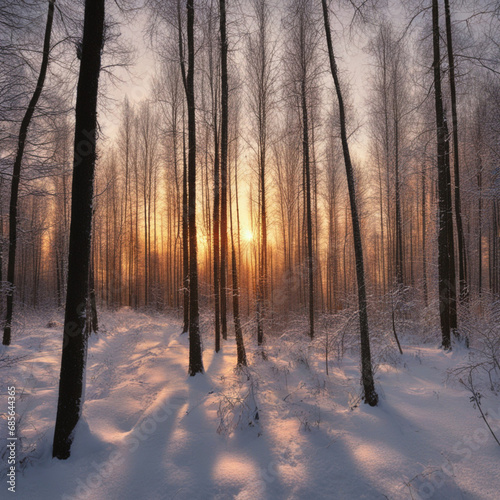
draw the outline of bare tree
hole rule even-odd
[[[221,331],[223,339],[227,339],[227,287],[226,283],[228,254],[227,220],[228,190],[228,165],[227,161],[228,153],[228,96],[229,92],[228,85],[227,58],[226,13],[225,0],[219,0],[219,5],[221,45],[221,152],[220,175],[221,190],[220,205],[220,302],[221,324]]]
[[[190,271],[190,264],[189,213],[188,188],[188,164],[186,156],[186,148],[184,118],[184,106],[183,108],[183,126],[182,130],[183,148],[183,172],[182,211],[182,230],[183,252],[183,325],[182,333],[186,333],[189,329],[190,313],[190,281],[189,277]],[[177,18],[178,48],[178,52],[182,79],[187,97],[188,92],[186,71],[184,53],[183,28],[181,5],[181,0],[177,0],[176,6]]]
[[[57,413],[53,446],[53,456],[60,459],[66,459],[70,456],[71,446],[74,436],[74,430],[79,420],[83,403],[84,376],[87,348],[87,333],[85,327],[85,310],[89,285],[89,272],[91,248],[91,235],[93,208],[94,173],[96,156],[98,83],[101,66],[101,55],[104,39],[105,0],[86,0],[79,79],[77,88],[71,216],[67,294],[64,325],[63,344]]]
[[[214,150],[213,159],[213,175],[214,179],[213,200],[213,267],[215,327],[215,351],[219,353],[221,345],[221,278],[220,259],[221,255],[220,240],[221,203],[220,196],[220,170],[219,105],[219,64],[221,53],[220,49],[215,55],[213,49],[213,20],[212,3],[209,13],[207,39],[208,37],[208,48],[209,82],[212,106],[212,123]]]
[[[196,116],[194,82],[195,58],[194,33],[194,24],[195,16],[194,0],[187,0],[187,27],[188,61],[185,83],[186,98],[188,110],[188,180],[189,232],[189,260],[190,266],[189,289],[190,310],[189,321],[189,339],[190,343],[189,358],[189,374],[193,376],[204,371],[203,368],[201,342],[199,327],[198,265],[196,215]]]
[[[269,115],[273,103],[274,85],[274,45],[270,42],[271,14],[268,0],[253,0],[251,5],[256,20],[257,30],[248,36],[246,55],[247,59],[247,69],[250,97],[250,109],[257,129],[257,155],[259,186],[259,224],[260,228],[259,273],[257,295],[257,340],[260,347],[264,341],[264,333],[263,320],[265,316],[265,302],[267,295],[267,224],[266,179],[266,165],[269,130]]]
[[[438,0],[432,0],[433,44],[433,61],[437,143],[438,192],[439,196],[439,223],[438,248],[439,296],[440,316],[443,348],[451,349],[451,339],[450,332],[453,327],[452,314],[453,288],[452,277],[456,273],[450,261],[453,250],[450,246],[450,240],[452,240],[452,228],[449,223],[451,218],[451,192],[448,154],[450,149],[447,140],[447,129],[442,96],[439,21]]]
[[[309,0],[294,0],[289,4],[290,20],[290,49],[287,57],[290,75],[292,79],[292,87],[297,99],[301,117],[302,135],[303,197],[305,249],[307,268],[309,335],[314,338],[314,272],[313,235],[312,192],[312,174],[310,126],[310,108],[312,104],[313,84],[318,77],[317,56],[317,49],[319,38],[315,25],[315,15],[313,3]]]
[[[10,345],[11,339],[11,327],[13,314],[14,292],[14,283],[16,259],[18,203],[19,189],[22,163],[28,131],[31,121],[44,86],[49,60],[50,48],[55,0],[49,0],[48,5],[48,11],[43,46],[43,55],[38,78],[35,90],[24,115],[19,132],[17,143],[17,151],[12,174],[11,191],[9,214],[9,250],[7,274],[8,289],[7,298],[7,306],[3,337],[3,345]]]
[[[392,25],[386,22],[380,26],[376,36],[370,44],[370,50],[376,62],[376,68],[373,77],[372,94],[370,98],[370,106],[372,110],[371,130],[377,162],[380,199],[380,207],[382,246],[382,259],[385,266],[386,245],[387,247],[387,265],[389,269],[383,271],[385,289],[385,275],[390,276],[400,288],[405,283],[405,261],[409,261],[411,267],[411,259],[405,259],[404,250],[404,226],[403,222],[404,188],[404,160],[407,124],[411,100],[407,87],[408,74],[407,53],[402,41],[397,39]],[[384,190],[386,195],[385,206],[383,200]]]
[[[370,346],[365,279],[361,233],[356,196],[356,189],[353,169],[351,161],[347,136],[345,111],[336,62],[333,50],[328,9],[326,0],[322,0],[324,23],[331,71],[334,82],[338,100],[341,132],[341,139],[349,193],[355,254],[358,291],[359,315],[360,325],[362,377],[364,396],[364,401],[371,406],[377,406],[378,398],[374,385]]]
[[[240,314],[240,288],[238,278],[238,264],[241,259],[237,259],[236,245],[234,235],[235,229],[235,225],[233,221],[233,213],[231,173],[229,170],[229,197],[231,252],[232,282],[233,316],[235,331],[235,336],[237,348],[237,367],[248,366]],[[238,205],[237,174],[238,166],[239,112],[239,106],[233,98],[232,103],[234,131],[231,140],[233,146],[232,150],[233,152],[234,178],[236,205],[236,210],[239,211]],[[239,237],[239,221],[237,220],[236,229]],[[228,165],[230,164],[228,154]],[[240,218],[237,213],[237,219]]]
[[[455,67],[455,58],[453,48],[453,40],[451,20],[450,5],[449,0],[444,0],[445,10],[446,30],[447,50],[449,70],[450,95],[451,99],[452,123],[453,149],[454,177],[455,213],[458,247],[459,273],[459,296],[462,301],[466,301],[468,297],[467,280],[467,267],[464,230],[463,229],[461,200],[460,179],[460,163],[459,144],[458,121]]]

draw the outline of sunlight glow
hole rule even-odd
[[[243,238],[245,241],[250,242],[253,240],[254,236],[252,231],[248,229],[245,229],[243,232]]]

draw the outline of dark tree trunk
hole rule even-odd
[[[239,304],[240,294],[238,282],[238,266],[236,254],[236,248],[234,238],[234,231],[233,220],[232,203],[229,203],[230,219],[231,254],[232,264],[232,290],[233,312],[233,316],[235,331],[235,335],[237,350],[237,367],[248,366],[241,323]],[[235,185],[237,178],[237,151],[235,157],[235,162],[234,166],[235,172]],[[231,182],[229,182],[229,189],[231,189]],[[231,193],[229,197],[231,200]]]
[[[232,256],[232,266],[233,306],[233,311],[235,331],[235,336],[237,348],[237,366],[247,366],[247,361],[240,316],[239,307],[239,290],[237,268],[236,252],[235,248],[232,224],[231,222],[231,234]]]
[[[25,114],[21,123],[17,144],[17,151],[13,168],[9,214],[9,245],[7,275],[7,305],[6,316],[3,335],[3,345],[10,345],[11,339],[11,328],[13,313],[13,307],[15,287],[15,270],[17,239],[17,215],[19,188],[22,163],[28,131],[34,112],[43,89],[49,62],[50,44],[54,11],[55,0],[49,0],[48,10],[43,47],[43,54],[42,61],[36,87]]]
[[[453,141],[454,169],[455,214],[456,218],[459,266],[459,296],[461,301],[468,301],[467,273],[467,265],[465,249],[465,240],[463,228],[461,208],[460,174],[459,155],[458,130],[457,98],[456,93],[455,65],[453,49],[450,7],[449,0],[445,0],[446,33],[447,39],[447,46],[449,69],[450,91],[451,99],[452,119],[453,131],[452,129]]]
[[[3,262],[4,242],[4,238],[3,207],[3,203],[0,203],[0,283],[4,282],[3,281]],[[3,175],[0,174],[0,196],[3,196],[3,191],[4,179]],[[4,309],[4,305],[3,300],[0,299],[0,314],[3,315]]]
[[[493,224],[492,233],[492,250],[491,269],[493,277],[493,293],[498,295],[500,292],[500,237],[499,216],[500,212],[499,207],[497,200],[493,200],[492,213]]]
[[[258,345],[262,346],[264,342],[264,332],[263,321],[265,314],[265,304],[267,293],[267,224],[266,201],[265,175],[266,167],[265,136],[264,138],[260,132],[260,156],[259,160],[260,166],[259,171],[260,193],[260,206],[261,244],[259,260],[259,284],[257,302],[257,333]],[[261,127],[266,127],[265,122],[265,117],[263,117]]]
[[[184,124],[183,122],[183,178],[182,183],[183,187],[182,198],[182,230],[183,252],[183,328],[182,333],[186,333],[189,329],[189,243],[188,216],[189,212],[188,205],[188,197],[187,180],[188,174],[187,170],[186,149]]]
[[[185,125],[184,119],[185,115],[183,105],[183,128],[182,132],[183,144],[183,172],[182,185],[183,189],[182,194],[182,232],[183,254],[183,326],[182,333],[186,333],[189,329],[189,306],[190,302],[189,295],[189,239],[188,220],[189,216],[188,201],[188,193],[187,182],[188,172],[186,156]],[[179,57],[182,81],[187,95],[187,82],[182,34],[182,21],[180,0],[177,0],[178,45]]]
[[[265,138],[261,137],[260,150],[260,170],[259,174],[260,190],[260,204],[261,244],[259,260],[259,278],[257,304],[257,334],[258,346],[262,346],[264,342],[264,332],[263,321],[265,313],[264,306],[267,293],[267,224],[266,201],[265,176]]]
[[[105,0],[86,0],[80,71],[77,89],[71,217],[69,252],[68,279],[58,404],[53,447],[53,456],[63,460],[69,457],[75,428],[79,420],[83,403],[84,376],[87,346],[87,333],[85,329],[85,307],[88,293],[91,240],[93,193],[94,176],[96,156],[98,83],[101,65],[101,54],[104,38],[104,20]]]
[[[396,278],[398,286],[401,287],[404,281],[403,258],[403,235],[401,209],[401,194],[399,146],[399,121],[397,105],[398,101],[397,97],[396,78],[394,77],[394,109],[395,118],[394,116],[395,164],[395,202],[396,236]]]
[[[215,120],[214,129],[214,146],[215,150],[214,161],[214,196],[213,219],[213,258],[214,280],[215,310],[215,351],[219,353],[221,343],[220,334],[221,336],[220,319],[220,264],[219,260],[220,256],[220,240],[219,242],[220,230],[219,224],[220,218],[220,174],[219,149],[217,127],[217,120]]]
[[[458,338],[457,328],[458,326],[457,303],[456,277],[455,264],[455,246],[453,232],[453,211],[452,196],[451,179],[450,156],[450,148],[449,133],[446,116],[444,114],[445,149],[445,165],[447,182],[446,203],[446,230],[448,241],[449,269],[450,311],[450,328],[454,335]]]
[[[439,201],[439,222],[438,245],[439,303],[442,338],[442,346],[446,349],[451,349],[451,316],[450,305],[451,301],[450,272],[450,255],[447,219],[448,192],[449,188],[446,164],[446,128],[442,98],[441,79],[439,22],[438,0],[432,0],[433,38],[433,51],[434,59],[433,64],[434,76],[437,146],[438,189]]]
[[[264,342],[264,318],[266,314],[267,294],[267,216],[266,193],[266,168],[267,134],[268,90],[266,87],[266,80],[268,76],[269,69],[267,68],[266,53],[266,36],[267,32],[266,17],[266,6],[263,1],[258,7],[260,66],[260,73],[258,77],[258,117],[259,179],[260,209],[260,232],[259,277],[257,299],[257,338],[258,346],[263,346]],[[264,355],[263,351],[260,352]]]
[[[222,103],[221,116],[221,155],[222,165],[226,172],[226,181],[230,190],[230,179],[227,174],[228,170],[228,127],[229,111],[228,100],[229,96],[228,81],[227,56],[228,44],[226,30],[226,13],[225,0],[220,0],[220,16],[221,50]],[[231,230],[231,248],[232,270],[232,289],[233,317],[235,329],[235,336],[237,348],[237,367],[247,366],[247,361],[239,310],[239,293],[237,263],[233,231],[232,210],[232,203],[229,202]]]
[[[188,109],[188,188],[189,210],[189,262],[190,266],[189,291],[189,343],[190,347],[189,354],[189,373],[192,377],[198,373],[203,373],[202,353],[199,326],[199,300],[197,254],[196,204],[196,130],[194,76],[194,57],[195,53],[194,40],[194,0],[187,0],[187,30],[188,52],[188,69],[186,79],[186,97]]]
[[[483,274],[483,251],[482,247],[483,231],[483,207],[482,190],[483,186],[482,177],[482,163],[480,153],[478,153],[478,169],[476,177],[477,177],[478,197],[478,239],[477,243],[478,265],[478,296],[481,297],[483,290],[483,284],[482,280]],[[478,124],[479,128],[481,126]]]
[[[427,273],[427,257],[426,234],[426,176],[424,166],[422,172],[422,261],[423,285],[424,303],[426,308],[428,305],[428,296]]]
[[[303,156],[305,183],[306,207],[306,224],[307,238],[308,272],[309,296],[309,332],[311,339],[314,338],[314,282],[313,278],[314,274],[312,230],[311,186],[309,146],[308,112],[306,98],[306,87],[305,76],[303,76],[301,87],[302,118],[303,126]]]
[[[353,167],[351,162],[347,138],[346,121],[344,105],[332,43],[328,10],[326,0],[322,0],[324,23],[328,49],[330,66],[338,100],[341,131],[341,138],[349,192],[356,263],[360,327],[361,351],[362,379],[364,395],[364,401],[371,406],[376,406],[378,402],[378,396],[375,390],[374,384],[370,346],[366,293],[361,233],[357,207]]]
[[[4,222],[3,203],[0,203],[0,283],[4,282],[3,281],[3,267],[4,259],[3,255],[4,251]],[[3,197],[4,179],[3,175],[0,174],[0,196]],[[4,311],[4,303],[1,297],[0,299],[0,315],[4,316],[3,315]]]
[[[221,99],[221,201],[221,222],[220,226],[221,236],[220,271],[220,292],[221,326],[223,339],[227,339],[227,312],[226,289],[226,278],[228,247],[227,228],[227,182],[228,136],[228,84],[227,55],[228,47],[226,31],[226,13],[225,0],[220,0],[220,24],[221,46],[221,82],[222,86]]]
[[[214,282],[215,322],[215,351],[219,353],[221,345],[221,318],[220,307],[221,301],[220,278],[220,216],[221,212],[220,207],[220,175],[219,136],[218,129],[219,125],[218,112],[218,79],[214,76],[213,65],[212,48],[210,43],[210,54],[209,58],[210,72],[210,83],[212,98],[213,131],[214,139],[214,178],[213,223],[213,260]],[[212,27],[210,23],[209,30]]]

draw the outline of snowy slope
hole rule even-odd
[[[91,340],[88,363],[86,402],[69,461],[56,461],[50,457],[56,406],[62,328],[46,329],[42,319],[30,321],[15,336],[9,356],[25,356],[15,366],[1,369],[2,393],[13,383],[22,394],[18,399],[19,433],[22,440],[23,473],[18,475],[17,498],[26,499],[219,499],[253,500],[258,499],[496,499],[500,498],[499,449],[469,400],[469,394],[458,385],[446,384],[447,369],[459,365],[467,354],[463,352],[445,353],[433,346],[403,346],[405,353],[398,363],[379,365],[376,384],[382,400],[376,409],[358,402],[359,378],[357,356],[349,354],[342,363],[330,362],[330,376],[326,376],[320,353],[307,349],[307,341],[291,343],[286,339],[270,339],[267,362],[250,352],[251,368],[246,373],[235,373],[235,344],[231,339],[217,356],[213,354],[212,339],[205,337],[204,365],[207,373],[191,378],[187,376],[188,337],[180,335],[179,322],[166,316],[151,316],[124,309],[117,313],[104,313],[101,322],[106,331]],[[490,409],[491,423],[500,429],[498,402],[485,399],[482,406]],[[0,498],[7,498],[4,470]],[[2,424],[2,439],[7,425]]]

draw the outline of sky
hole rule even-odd
[[[132,62],[128,69],[116,68],[112,71],[120,81],[116,79],[107,87],[109,100],[106,112],[101,118],[102,123],[107,136],[111,138],[119,128],[120,112],[120,105],[126,95],[131,103],[137,103],[148,97],[152,79],[155,73],[155,55],[144,32],[148,22],[148,15],[146,9],[142,9],[130,19],[120,23],[121,38],[127,46],[133,47],[133,55]],[[367,37],[360,33],[356,37],[338,36],[335,49],[337,53],[339,68],[345,81],[349,84],[350,90],[349,94],[357,113],[358,120],[364,124],[363,113],[368,96],[367,91],[369,74],[371,70],[369,57],[363,49]],[[356,137],[356,144],[352,146],[358,156],[363,154],[365,140],[362,129]],[[334,37],[340,33],[340,24],[332,19],[332,29]],[[331,87],[330,82],[331,78],[329,72],[325,77],[325,83]],[[275,0],[273,4],[277,12],[282,2]],[[233,39],[230,43],[241,48],[242,43]],[[284,34],[280,26],[276,26],[279,34]],[[326,44],[320,46],[320,51],[326,51]],[[244,77],[244,68],[240,66],[240,74]],[[281,15],[277,13],[275,19],[278,23]],[[325,66],[325,73],[329,67]]]

